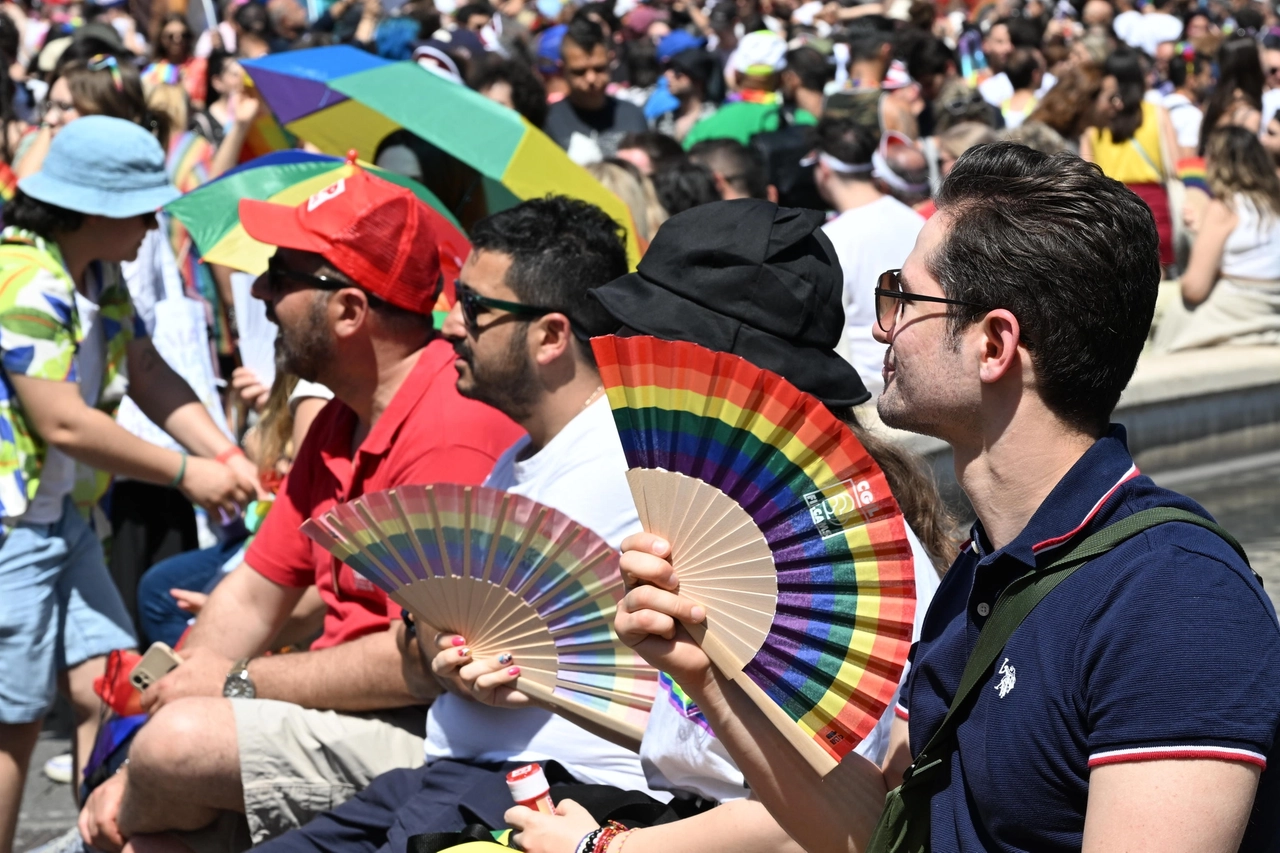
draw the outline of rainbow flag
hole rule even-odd
[[[1208,195],[1212,196],[1207,183],[1205,157],[1188,157],[1178,161],[1176,167],[1177,178],[1188,188],[1199,189]]]

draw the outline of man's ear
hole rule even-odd
[[[554,312],[541,317],[533,326],[537,331],[537,338],[533,343],[535,348],[534,357],[538,364],[545,365],[557,360],[573,345],[573,331],[569,320],[565,314]]]
[[[329,315],[333,324],[333,333],[340,338],[349,338],[370,322],[371,307],[366,294],[357,287],[349,287],[336,292],[329,301]]]
[[[1006,309],[996,309],[987,313],[976,325],[981,349],[979,353],[980,379],[985,383],[994,383],[1022,367],[1019,349],[1022,344],[1020,324],[1015,316]]]

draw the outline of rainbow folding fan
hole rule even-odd
[[[780,377],[729,354],[711,352],[694,344],[643,337],[599,337],[591,341],[629,466],[628,479],[644,529],[669,539],[681,594],[707,608],[707,622],[689,629],[720,671],[737,682],[821,774],[828,772],[872,730],[894,696],[910,644],[915,603],[913,561],[902,515],[879,468],[849,429],[822,404]]]
[[[440,484],[425,486],[405,486],[366,495],[305,522],[302,532],[378,586],[432,630],[464,635],[476,659],[510,652],[521,670],[517,689],[552,707],[562,707],[600,725],[640,739],[656,690],[656,672],[619,640],[612,626],[616,605],[623,592],[617,554],[600,537],[561,513],[522,496],[483,487]]]

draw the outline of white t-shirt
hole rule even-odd
[[[1015,90],[1006,73],[1000,72],[979,84],[979,92],[987,103],[1000,108],[1013,96]],[[1047,72],[1043,75],[1041,84],[1035,94],[1038,99],[1043,97],[1057,82],[1057,78],[1052,74]]]
[[[1117,16],[1113,24],[1113,28],[1117,36],[1129,45],[1143,51],[1149,56],[1155,55],[1158,44],[1178,40],[1182,34],[1183,24],[1179,18],[1168,14],[1157,12],[1146,14],[1127,12]]]
[[[857,370],[868,390],[877,393],[883,387],[882,374],[885,345],[874,340],[871,326],[876,322],[874,289],[881,273],[901,266],[912,249],[925,220],[913,210],[888,195],[869,204],[848,210],[822,227],[837,251],[844,277],[845,329],[839,351]]]
[[[578,415],[538,452],[522,461],[519,457],[529,443],[527,435],[506,451],[496,464],[485,485],[530,498],[562,512],[593,530],[616,549],[624,537],[642,529],[625,477],[627,465],[607,399],[600,398]],[[428,713],[425,752],[427,762],[445,758],[486,762],[527,762],[556,760],[581,781],[628,789],[648,791],[637,755],[588,732],[554,714],[540,709],[500,709],[445,694],[436,700]]]
[[[1185,96],[1175,92],[1164,97],[1160,103],[1167,111],[1174,128],[1178,145],[1187,148],[1195,148],[1198,144],[1203,116],[1203,112]]]
[[[698,710],[670,679],[663,675],[641,746],[641,760],[650,785],[654,789],[677,791],[721,802],[744,798],[749,794],[743,775]],[[908,526],[907,535],[913,553],[917,600],[913,629],[913,642],[918,640],[924,615],[939,584],[939,577],[921,543]],[[887,753],[890,727],[894,716],[897,693],[873,730],[854,750],[879,766]],[[900,685],[905,682],[908,672],[904,669]]]
[[[1263,93],[1262,100],[1262,119],[1260,127],[1260,136],[1265,135],[1267,124],[1273,119],[1277,117],[1277,113],[1280,112],[1280,88],[1267,90]]]

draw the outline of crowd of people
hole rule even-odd
[[[74,716],[73,749],[43,771],[72,785],[80,820],[45,853],[197,853],[244,850],[427,853],[504,828],[529,853],[893,850],[1051,850],[1274,851],[1280,843],[1280,623],[1245,555],[1199,506],[1141,476],[1111,415],[1140,358],[1187,350],[1280,343],[1280,22],[1275,5],[1254,0],[807,1],[334,0],[228,0],[219,4],[21,0],[0,4],[0,216],[0,853],[13,849],[24,780],[44,719],[61,693]],[[691,639],[706,610],[681,594],[669,543],[643,530],[625,477],[627,465],[588,339],[611,333],[690,341],[776,372],[832,410],[882,467],[906,522],[917,596],[912,649],[894,705],[834,772],[820,779],[773,724]],[[637,743],[521,693],[519,656],[474,656],[466,638],[430,629],[300,532],[304,521],[365,493],[428,482],[490,485],[557,508],[621,550],[627,589],[614,628],[662,677],[643,738]],[[413,190],[362,168],[296,206],[244,199],[236,212],[245,234],[275,251],[257,278],[202,259],[191,234],[164,206],[253,159],[266,126],[292,146],[242,62],[335,43],[416,65],[516,112],[624,203],[627,222],[564,194],[489,206],[471,167],[403,128],[380,140],[375,165],[424,184],[455,218],[471,243],[444,323],[433,320],[446,284],[440,218]],[[946,440],[976,523],[964,531],[925,466],[876,423]],[[513,806],[505,772],[542,762],[559,806],[553,815]],[[273,378],[253,366],[239,327],[259,302],[275,329]],[[129,668],[154,641],[174,646],[181,663],[139,693],[128,682]],[[1050,575],[1062,584],[1018,623],[996,618]],[[1002,629],[1001,658],[969,678],[971,654]]]

